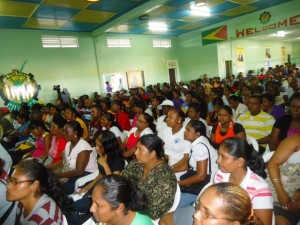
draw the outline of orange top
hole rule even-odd
[[[214,140],[216,144],[221,144],[221,142],[225,139],[232,137],[234,137],[237,135],[234,132],[234,128],[233,128],[235,123],[233,122],[232,121],[227,132],[224,136],[222,135],[221,135],[220,131],[221,127],[220,124],[218,124],[216,129],[215,136],[215,140]]]

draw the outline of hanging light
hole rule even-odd
[[[100,1],[98,0],[85,0],[88,2],[94,3]]]
[[[197,7],[206,6],[207,4],[206,0],[196,0],[194,1],[195,3],[196,8]]]

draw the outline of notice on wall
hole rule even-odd
[[[271,62],[271,48],[270,47],[266,47],[265,50],[266,64],[266,66],[267,68],[271,67],[272,63]]]
[[[286,49],[283,45],[281,48],[281,62],[283,66],[286,62]]]
[[[236,49],[237,68],[237,71],[240,72],[244,72],[245,63],[244,60],[244,48],[239,48],[241,47],[237,48]]]

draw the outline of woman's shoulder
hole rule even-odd
[[[42,217],[45,216],[44,220],[46,217],[53,220],[53,222],[58,222],[62,220],[62,213],[59,207],[52,198],[45,194],[41,196],[41,197],[34,208],[33,212],[32,210],[32,216],[30,217],[34,217],[34,215],[38,215]]]
[[[76,147],[77,149],[80,148],[80,150],[92,150],[92,148],[90,144],[85,140],[82,138],[81,138],[77,144]]]
[[[136,214],[133,221],[132,220],[131,225],[141,225],[139,224],[148,225],[153,225],[153,223],[149,216],[136,212]]]

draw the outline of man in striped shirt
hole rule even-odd
[[[248,111],[245,113],[241,114],[238,118],[237,122],[243,125],[244,128],[246,132],[246,134],[256,139],[259,145],[259,154],[263,154],[265,150],[266,146],[266,145],[269,141],[269,140],[273,125],[275,123],[275,119],[270,115],[269,114],[264,112],[261,107],[262,101],[262,100],[261,96],[257,95],[253,95],[249,98],[248,103]]]

